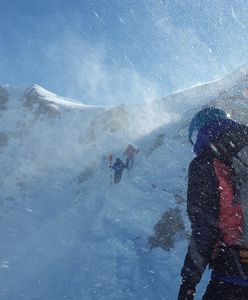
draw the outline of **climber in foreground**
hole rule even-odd
[[[212,269],[211,278],[202,300],[248,300],[248,294],[248,167],[248,128],[233,120],[225,112],[213,107],[204,109],[194,116],[189,128],[189,140],[193,143],[192,135],[194,131],[198,132],[194,148],[196,156],[190,164],[188,174],[187,211],[191,224],[192,231],[188,248],[181,274],[182,281],[177,300],[194,300],[196,286],[200,281],[204,270],[208,266]]]
[[[126,167],[126,166],[120,158],[117,158],[113,166],[112,167],[113,171],[114,169],[114,184],[118,184],[120,181],[122,177],[122,173],[123,171]]]

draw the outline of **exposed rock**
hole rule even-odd
[[[123,132],[127,129],[128,119],[128,113],[125,107],[126,106],[118,106],[105,111],[102,115],[98,117],[91,122],[89,127],[88,130],[87,138],[85,142],[90,143],[94,143],[101,134],[102,131],[108,132],[111,134],[120,133],[118,132]]]
[[[33,114],[37,117],[39,117],[43,115],[47,116],[49,118],[55,118],[60,116],[61,114],[59,110],[60,109],[57,109],[55,104],[51,101],[44,99],[36,92],[35,88],[31,88],[24,93],[23,100],[23,107],[28,110],[33,111]]]
[[[112,133],[118,132],[124,130],[126,130],[125,129],[127,122],[127,112],[125,107],[123,106],[119,106],[107,111],[103,117],[102,121],[103,127],[104,130],[109,131]]]
[[[165,136],[165,134],[161,133],[163,134],[159,134],[156,138],[153,144],[149,149],[147,153],[147,157],[151,155],[154,151],[164,144]]]
[[[148,239],[148,243],[151,249],[155,248],[156,247],[160,247],[164,250],[169,251],[174,245],[174,241],[176,234],[182,231],[184,231],[185,228],[183,219],[180,213],[180,212],[179,208],[175,207],[177,208],[172,208],[165,212],[162,216],[158,223],[154,226],[154,234]]]
[[[77,177],[77,183],[80,184],[92,177],[95,173],[97,169],[97,165],[96,162],[93,162],[91,165],[86,167]]]

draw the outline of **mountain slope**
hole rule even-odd
[[[193,156],[192,150],[187,140],[187,129],[190,118],[201,106],[210,102],[233,112],[236,119],[244,120],[247,116],[246,110],[248,106],[245,91],[248,86],[242,72],[229,84],[228,89],[218,82],[178,93],[156,102],[128,107],[123,106],[110,108],[84,106],[77,102],[62,98],[48,92],[37,86],[24,90],[2,87],[0,93],[1,154],[0,189],[1,197],[0,208],[0,234],[1,240],[0,263],[2,270],[0,277],[0,299],[52,299],[175,299],[180,279],[180,271],[186,249],[186,238],[189,232],[189,226],[185,211],[185,205],[188,165]],[[184,220],[185,228],[170,236],[167,252],[159,248],[149,249],[147,242],[162,214],[177,208]],[[122,153],[129,142],[139,146],[140,152],[136,157],[134,169],[129,176],[125,173],[120,184],[116,186],[110,185],[110,171],[105,157],[111,152],[115,159],[118,155],[123,158]],[[203,281],[196,298],[199,299],[205,282]],[[167,228],[169,236],[171,229]]]

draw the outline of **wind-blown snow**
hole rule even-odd
[[[190,231],[185,209],[188,164],[193,157],[192,149],[187,140],[187,127],[194,112],[209,101],[233,112],[236,118],[246,116],[238,112],[237,99],[247,108],[246,99],[243,93],[248,84],[243,78],[244,73],[240,73],[241,82],[236,78],[227,90],[223,84],[223,89],[212,86],[210,90],[205,87],[189,90],[152,103],[128,107],[122,106],[109,108],[99,107],[89,107],[55,95],[38,86],[23,91],[4,86],[0,90],[0,126],[0,160],[1,164],[0,177],[0,235],[1,239],[0,250],[0,297],[4,300],[24,300],[44,299],[48,300],[129,299],[176,299],[180,281],[180,273],[187,247],[186,237]],[[156,247],[151,251],[147,243],[148,239],[153,233],[153,228],[165,210],[178,207],[184,219],[186,228],[175,236],[174,246],[168,252]],[[106,157],[111,152],[115,158],[119,156],[123,159],[123,152],[128,143],[134,143],[141,151],[136,155],[134,169],[129,175],[125,171],[121,183],[115,186],[110,184],[111,174]],[[196,299],[200,299],[209,276],[207,272],[198,290]]]

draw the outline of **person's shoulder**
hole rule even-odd
[[[210,169],[212,168],[213,164],[213,156],[207,154],[203,154],[194,158],[190,163],[189,168],[189,172],[197,171],[201,170],[201,172],[206,172]]]

